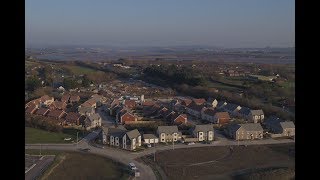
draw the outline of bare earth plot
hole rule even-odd
[[[56,156],[37,156],[25,155],[25,179],[28,180],[32,180],[37,178],[41,176],[44,171],[49,167],[54,160],[54,157]]]
[[[260,146],[262,145],[246,146],[233,146],[233,148],[227,147],[210,147],[179,149],[159,152],[156,156],[157,163],[164,171],[168,179],[232,179],[234,175],[239,174],[242,172],[246,172],[251,169],[262,168],[287,167],[294,169],[295,163],[295,158],[291,150],[294,149],[294,144],[285,144],[283,145],[268,145]],[[153,158],[153,155],[148,157]]]

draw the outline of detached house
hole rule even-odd
[[[225,133],[230,137],[236,140],[245,140],[262,139],[263,137],[263,130],[262,126],[258,123],[248,123],[246,124],[234,124],[230,125],[225,129]]]
[[[213,141],[214,139],[214,133],[213,126],[209,124],[207,125],[197,125],[194,127],[190,129],[193,136],[197,138],[199,142],[206,141]]]
[[[103,128],[103,139],[104,137],[103,142],[110,145],[111,146],[118,147],[124,149],[131,150],[135,150],[136,148],[141,146],[141,136],[138,130],[136,129],[130,131],[120,128]]]
[[[218,101],[215,99],[209,98],[207,102],[205,103],[210,107],[216,108],[218,104]]]
[[[81,117],[83,117],[81,114],[73,112],[70,112],[66,115],[65,120],[66,118],[66,123],[69,125],[80,125],[81,119]]]
[[[101,118],[99,114],[95,113],[90,115],[89,115],[85,118],[84,123],[84,128],[87,130],[89,130],[93,128],[100,127],[101,125]]]
[[[125,111],[121,112],[120,113],[118,116],[119,118],[118,120],[121,124],[125,124],[127,122],[128,124],[129,120],[131,122],[137,121],[137,117],[129,112]]]
[[[216,114],[216,110],[213,108],[204,108],[202,112],[201,113],[201,119],[208,121],[212,123],[214,122],[214,115]]]
[[[225,124],[229,123],[230,121],[230,117],[228,112],[217,112],[214,116],[214,118],[213,123],[222,125]]]
[[[259,123],[263,122],[264,118],[264,114],[262,110],[261,109],[259,110],[251,110],[247,118],[249,122],[258,123]]]
[[[180,138],[181,140],[181,132],[179,132],[177,126],[158,126],[157,133],[159,137],[161,143],[162,142],[170,142],[175,141],[175,142],[179,140]]]

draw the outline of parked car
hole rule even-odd
[[[134,171],[138,169],[135,165],[134,163],[129,163],[129,168]]]
[[[152,147],[151,144],[147,144],[147,147],[150,148]]]
[[[194,145],[196,143],[194,142],[189,142],[188,145]]]

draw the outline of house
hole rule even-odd
[[[227,104],[221,108],[223,110],[227,112],[232,116],[238,116],[238,112],[241,108],[241,106],[235,104],[229,103]]]
[[[124,106],[128,107],[126,108],[134,109],[136,106],[136,102],[133,100],[124,100],[123,105],[124,103]]]
[[[219,101],[216,107],[218,109],[223,109],[228,103],[225,101]]]
[[[71,104],[72,103],[75,103],[80,101],[80,96],[76,95],[71,95],[69,100]]]
[[[25,113],[30,114],[34,114],[36,112],[37,108],[37,106],[35,105],[31,105],[28,107],[27,108],[25,111]]]
[[[225,124],[229,123],[230,121],[230,117],[228,112],[219,112],[215,113],[213,120],[213,123],[222,125]]]
[[[101,125],[101,118],[99,114],[95,113],[93,114],[91,114],[86,117],[83,124],[85,129],[88,130],[89,130],[96,127],[100,127]]]
[[[82,115],[88,115],[88,116],[95,113],[95,109],[92,107],[78,107],[78,113]]]
[[[258,123],[248,123],[246,124],[234,124],[230,125],[225,129],[225,133],[230,137],[236,140],[245,140],[262,139],[263,137],[263,130],[262,126]]]
[[[271,116],[263,122],[263,124],[266,128],[266,129],[272,133],[276,134],[280,134],[283,136],[295,136],[295,126],[293,122],[291,121],[287,121],[281,120],[281,119],[274,116]]]
[[[66,112],[62,110],[60,110],[54,109],[56,110],[52,110],[46,115],[49,117],[55,118],[56,119],[60,119],[66,116]]]
[[[202,98],[200,99],[193,99],[193,102],[197,105],[204,105],[206,102],[206,100]]]
[[[182,107],[183,106],[187,106],[186,107],[190,105],[191,102],[192,104],[192,100],[190,99],[183,99],[181,102]]]
[[[59,101],[54,101],[54,102],[50,104],[49,108],[52,110],[57,109],[61,110],[65,110],[67,105],[65,102]]]
[[[186,107],[186,112],[189,114],[194,116],[198,118],[201,118],[201,112],[204,107],[203,105],[198,105],[194,103],[190,103],[189,106]]]
[[[42,107],[38,109],[35,113],[37,115],[45,116],[49,113],[50,109],[48,108],[42,108]]]
[[[124,111],[126,112],[121,112],[119,116],[119,122],[122,124],[124,124],[129,121],[137,121],[137,117],[129,112]]]
[[[181,114],[175,113],[171,118],[172,123],[175,124],[179,125],[182,124],[186,124],[188,121],[187,115],[185,114]]]
[[[47,95],[45,95],[40,98],[41,104],[41,106],[45,105],[43,106],[49,106],[52,102],[53,104],[54,98]]]
[[[93,102],[95,102],[97,106],[101,106],[104,102],[106,102],[107,99],[103,96],[96,94],[94,94],[92,95],[90,100]]]
[[[70,112],[66,115],[65,120],[66,118],[66,123],[69,125],[80,125],[81,123],[81,119],[82,115],[78,113],[72,112]]]
[[[64,94],[61,98],[61,102],[68,103],[70,98],[70,94]]]
[[[115,107],[116,105],[120,105],[120,101],[117,99],[115,99],[111,102],[110,107]]]
[[[141,146],[141,136],[138,130],[136,129],[130,131],[119,128],[104,128],[104,132],[106,135],[106,139],[108,140],[104,141],[111,146],[119,147],[120,148],[130,150],[135,150],[136,148]],[[106,132],[107,130],[107,134]]]
[[[214,115],[216,114],[216,110],[213,108],[203,108],[202,112],[201,113],[201,119],[208,121],[213,123],[214,121]]]
[[[27,108],[33,105],[38,107],[40,104],[41,103],[40,98],[36,99],[35,99],[29,102],[25,105],[25,108]]]
[[[213,126],[209,124],[205,125],[194,125],[196,126],[190,129],[192,135],[197,138],[199,142],[206,141],[213,141],[214,139],[214,133]]]
[[[142,106],[146,106],[150,107],[156,104],[156,102],[152,101],[144,101],[143,103],[142,101]]]
[[[260,109],[258,110],[250,110],[250,112],[248,116],[248,121],[251,122],[255,123],[259,123],[263,122],[264,118],[264,114],[262,110]]]
[[[102,143],[105,144],[110,144],[110,137],[109,135],[110,131],[108,130],[113,129],[112,131],[116,131],[118,129],[120,131],[127,131],[126,127],[125,129],[122,125],[118,126],[113,126],[107,127],[101,126],[101,135]]]
[[[249,119],[249,116],[251,109],[247,107],[241,107],[241,108],[238,112],[238,116],[247,120]]]
[[[182,135],[180,131],[179,133],[177,126],[158,126],[157,132],[159,139],[160,137],[160,142],[170,142],[174,141],[175,142],[179,140],[180,138],[181,140],[181,135]]]
[[[95,99],[90,99],[84,102],[84,103],[79,106],[81,107],[92,107],[96,108],[97,107],[97,103]]]
[[[145,144],[154,144],[159,143],[159,138],[157,137],[153,134],[143,134],[143,139]]]
[[[211,107],[216,108],[218,104],[218,101],[216,99],[210,98],[209,98],[207,102],[206,101],[207,106]]]

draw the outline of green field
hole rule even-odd
[[[84,155],[83,153],[69,152],[58,152],[55,160],[52,165],[48,168],[40,179],[60,180],[63,179],[76,179],[74,180],[81,179],[128,179],[129,176],[128,171],[125,165],[118,163],[104,157],[99,156],[95,155],[89,154]]]
[[[66,129],[65,128],[64,133],[60,133],[50,132],[34,128],[26,127],[25,128],[25,143],[29,144],[38,143],[71,143],[73,139],[75,142],[76,140],[76,132],[79,131],[78,137],[80,141],[80,139],[83,134],[78,130],[72,129]],[[71,140],[69,141],[65,141],[64,138],[71,138]]]
[[[96,70],[89,68],[79,66],[71,65],[67,65],[63,66],[63,67],[70,70],[73,74],[77,75],[84,74],[88,74],[97,72]]]

